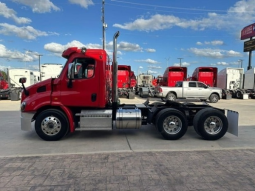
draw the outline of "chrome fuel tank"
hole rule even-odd
[[[141,127],[142,118],[141,117],[141,110],[137,108],[133,109],[127,109],[119,108],[117,111],[116,117],[116,121],[115,125],[117,129],[137,129]]]

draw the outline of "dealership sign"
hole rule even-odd
[[[241,34],[241,40],[242,40],[253,37],[254,35],[255,37],[255,23],[253,24],[252,24],[242,29]]]

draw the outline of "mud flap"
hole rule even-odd
[[[228,131],[229,133],[234,135],[237,136],[238,136],[238,125],[239,113],[235,111],[229,110],[225,110],[225,114],[228,120]]]

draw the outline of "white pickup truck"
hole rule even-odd
[[[193,99],[208,100],[212,103],[214,103],[218,102],[218,100],[222,98],[222,89],[220,88],[214,87],[210,87],[207,85],[201,82],[193,81],[179,81],[178,83],[177,81],[175,87],[156,86],[155,90],[155,96],[164,99],[174,101],[177,99]]]

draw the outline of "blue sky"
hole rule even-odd
[[[243,40],[240,40],[240,32],[245,26],[255,23],[255,0],[167,0],[105,0],[105,21],[107,25],[106,34],[106,50],[112,57],[112,39],[115,32],[119,30],[120,34],[118,41],[118,64],[131,65],[132,70],[136,73],[147,72],[157,75],[162,75],[166,67],[180,64],[180,57],[183,66],[187,66],[189,75],[193,73],[194,69],[201,66],[209,66],[218,67],[219,71],[226,67],[240,67],[239,59],[243,60],[243,68],[247,70],[248,60],[248,54],[243,52]],[[65,63],[65,59],[61,57],[61,53],[68,47],[73,46],[93,48],[102,48],[102,25],[101,16],[102,0],[0,0],[0,69],[7,68],[17,68],[38,69],[38,54],[41,54],[41,63]]]

